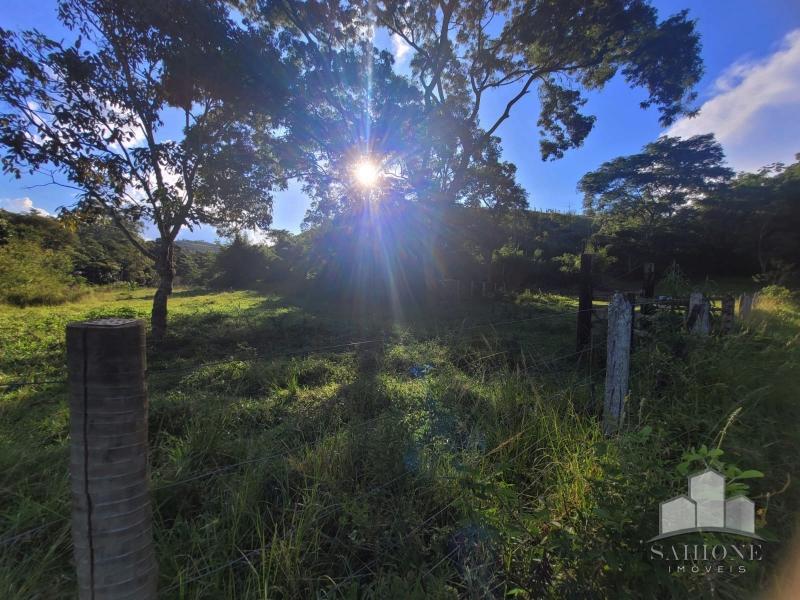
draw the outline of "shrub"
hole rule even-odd
[[[784,286],[773,284],[764,287],[760,291],[761,296],[770,298],[782,302],[790,302],[792,299],[792,292]]]
[[[51,304],[58,304],[76,299],[85,293],[78,280],[71,275],[72,265],[66,253],[42,248],[34,242],[20,239],[13,239],[6,244],[0,247],[0,301],[20,306]]]

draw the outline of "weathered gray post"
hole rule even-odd
[[[148,461],[145,331],[143,321],[128,319],[103,319],[95,321],[70,323],[66,330],[71,440],[70,481],[72,500],[72,533],[80,600],[155,599],[157,589],[157,568],[153,543]]]
[[[580,281],[579,298],[577,320],[577,336],[576,351],[581,352],[588,347],[591,341],[592,329],[592,303],[593,299],[592,282],[592,254],[586,253],[582,253],[580,263]]]
[[[700,292],[694,292],[690,294],[687,321],[687,328],[690,332],[702,335],[708,335],[710,328],[710,304],[707,298]]]
[[[744,293],[740,298],[739,309],[739,315],[741,319],[745,319],[749,316],[752,309],[753,303],[753,297],[749,294]]]
[[[632,326],[632,318],[631,305],[623,294],[616,292],[608,308],[608,322],[607,353],[603,423],[603,427],[605,435],[612,435],[620,428],[624,414],[624,403],[629,390],[630,349]]]
[[[632,292],[626,292],[625,295],[626,299],[629,303],[631,308],[631,343],[630,350],[633,351],[635,346],[635,334],[634,334],[637,325],[635,309],[636,305],[636,293]]]
[[[722,300],[722,305],[721,334],[728,334],[733,331],[734,317],[734,309],[735,301],[732,294],[726,294]]]

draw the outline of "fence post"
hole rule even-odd
[[[631,319],[631,337],[630,350],[633,352],[635,344],[635,332],[637,323],[636,320],[636,292],[627,292],[625,294],[626,300],[630,303]]]
[[[741,295],[740,299],[739,308],[739,315],[741,319],[746,319],[750,314],[752,308],[753,302],[753,297],[749,294],[746,293]]]
[[[70,481],[72,500],[72,534],[79,598],[85,600],[134,598],[144,600],[156,599],[157,568],[153,543],[151,503],[149,488],[145,338],[144,324],[141,320],[123,319],[102,319],[94,321],[69,323],[66,330],[71,442]]]
[[[631,332],[632,332],[631,305],[623,294],[616,292],[608,308],[608,329],[605,392],[603,416],[603,427],[605,435],[612,435],[619,429],[624,415],[624,404],[629,388],[630,354]]]
[[[727,334],[732,333],[734,321],[734,307],[735,301],[732,294],[726,294],[722,300],[722,309],[721,332],[723,334]]]
[[[643,295],[647,298],[654,298],[655,294],[655,264],[652,262],[648,262],[643,264]]]
[[[708,335],[710,328],[710,304],[707,298],[700,292],[694,292],[690,294],[687,321],[687,328],[690,332],[702,335]]]
[[[580,269],[580,282],[579,299],[577,321],[577,344],[576,348],[578,352],[583,351],[591,343],[592,327],[592,254],[586,253],[581,254]]]
[[[651,300],[655,298],[655,265],[651,261],[643,264],[643,286],[642,290],[644,298]],[[641,309],[642,314],[653,314],[655,311],[655,307],[651,304],[646,302],[642,304]]]

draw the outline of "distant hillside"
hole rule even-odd
[[[206,253],[218,253],[221,248],[220,244],[197,240],[177,240],[176,243],[181,249],[187,252]]]

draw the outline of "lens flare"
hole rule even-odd
[[[378,184],[380,177],[380,171],[378,166],[371,160],[367,158],[362,158],[355,166],[353,170],[354,177],[358,185],[364,188],[370,188],[374,187]]]

